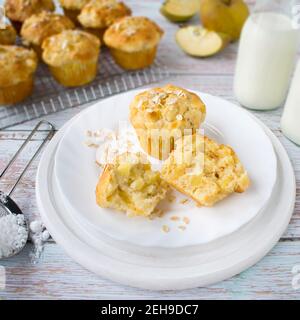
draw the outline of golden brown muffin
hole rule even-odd
[[[102,42],[103,36],[106,29],[120,18],[131,15],[131,10],[122,2],[115,0],[92,0],[84,6],[78,18],[80,23],[87,31],[91,32],[99,37]]]
[[[0,28],[0,45],[12,45],[15,43],[16,39],[16,32],[13,26],[9,24],[5,24],[3,28]]]
[[[37,58],[35,52],[21,47],[5,45],[0,45],[0,71],[1,69],[0,78],[0,105],[10,105],[21,101],[31,94],[33,86],[33,76],[37,66]]]
[[[5,0],[5,11],[6,15],[12,22],[18,33],[21,29],[22,23],[33,14],[35,14],[44,11],[55,11],[55,6],[53,0]]]
[[[164,31],[154,22],[147,18],[143,17],[125,17],[118,21],[108,28],[104,35],[104,42],[109,48],[115,60],[122,68],[131,70],[144,68],[150,66],[153,62],[155,58],[158,45]]]
[[[205,136],[196,134],[192,136],[185,136],[176,141],[176,147],[164,164],[162,171],[162,178],[173,187],[195,200],[200,206],[212,206],[217,202],[235,192],[242,193],[249,187],[250,183],[248,175],[234,151],[231,147],[220,144]]]
[[[65,15],[69,17],[76,25],[79,25],[79,23],[77,18],[80,13],[80,12],[82,9],[90,0],[59,0],[60,3],[64,11]]]
[[[39,58],[42,54],[41,43],[48,37],[60,33],[65,30],[75,29],[75,27],[72,21],[68,17],[53,13],[44,11],[38,14],[34,14],[29,18],[25,20],[22,26],[21,33],[23,40],[24,45],[31,47],[36,51]]]
[[[42,57],[45,63],[48,64],[50,70],[55,79],[64,86],[70,87],[84,85],[94,80],[97,72],[98,58],[100,50],[100,42],[97,37],[87,32],[76,30],[67,30],[45,39],[42,45],[43,53]]]
[[[106,165],[96,188],[96,198],[98,205],[104,208],[111,208],[125,212],[130,216],[150,216],[158,204],[165,196],[168,189],[168,184],[161,180],[159,172],[152,171],[150,163],[140,154],[126,153],[121,155],[117,156],[114,163]]]
[[[135,129],[141,145],[144,150],[150,155],[159,159],[166,159],[174,147],[174,140],[180,137],[185,131],[189,131],[190,134],[194,133],[199,128],[200,124],[204,121],[206,113],[206,107],[200,98],[195,94],[179,87],[172,85],[167,85],[160,88],[156,88],[140,93],[135,97],[130,106],[130,119],[131,123]]]

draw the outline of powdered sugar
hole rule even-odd
[[[131,27],[132,28],[129,28],[125,30],[124,31],[125,34],[129,37],[135,34],[136,34],[137,30],[136,29]]]
[[[37,263],[43,251],[44,247],[44,242],[45,242],[50,238],[50,234],[49,233],[45,228],[44,224],[39,220],[35,220],[30,223],[30,234],[29,236],[34,246],[34,248],[30,255],[32,263]]]
[[[170,97],[166,100],[166,104],[169,105],[170,105],[174,104],[178,102],[178,98],[176,96],[172,96]]]
[[[26,222],[24,216],[22,215],[7,214],[7,215],[0,216],[0,259],[3,258],[8,257],[20,251],[25,245],[27,241],[28,236],[28,232]]]

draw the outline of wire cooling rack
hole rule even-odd
[[[50,74],[46,66],[41,63],[37,71],[35,78],[35,86],[34,91],[31,97],[21,103],[7,107],[0,107],[0,130],[15,125],[38,118],[63,110],[77,106],[136,88],[165,79],[169,75],[167,69],[158,58],[151,67],[143,70],[126,72],[115,64],[107,49],[103,49],[101,53],[98,75],[94,81],[88,85],[82,87],[70,88],[65,88],[57,83]]]

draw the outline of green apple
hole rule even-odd
[[[184,22],[189,20],[190,19],[198,12],[200,4],[199,0],[165,0],[160,10],[163,15],[171,21],[174,22]]]
[[[198,57],[208,57],[213,55],[221,51],[229,44],[231,39],[230,36],[203,28],[202,26],[188,26],[179,29],[176,34],[176,41],[183,51],[190,55]]]
[[[242,0],[200,0],[200,15],[201,21],[204,27],[218,32],[225,33],[231,36],[233,40],[238,40],[239,38],[244,24],[249,15],[249,10],[247,4]]]

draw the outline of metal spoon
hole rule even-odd
[[[45,138],[42,143],[29,161],[25,167],[15,183],[12,187],[10,191],[6,194],[0,191],[0,218],[6,215],[12,214],[17,215],[23,215],[22,211],[16,203],[11,197],[12,194],[29,167],[41,150],[46,143],[52,136],[54,134],[55,130],[54,126],[50,122],[42,120],[38,123],[31,132],[27,138],[15,154],[8,164],[4,169],[0,175],[0,181],[7,171],[13,164],[19,155],[23,150],[37,131],[44,123],[46,125],[50,127],[48,135]],[[2,259],[11,257],[17,254],[26,246],[26,241],[23,247],[19,248],[18,250],[14,251],[8,256],[0,258],[0,260]],[[24,222],[27,233],[27,239],[29,233],[28,222],[24,217]]]

